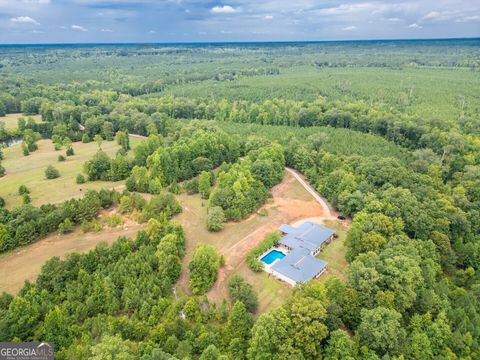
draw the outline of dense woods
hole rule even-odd
[[[24,186],[18,189],[25,205],[7,211],[0,195],[0,252],[29,244],[53,232],[67,233],[77,224],[87,231],[94,228],[100,210],[115,207],[120,214],[130,214],[147,225],[132,239],[121,237],[110,246],[100,245],[89,253],[49,259],[35,283],[26,283],[18,295],[4,293],[0,298],[0,341],[46,340],[55,343],[57,359],[108,358],[113,352],[126,359],[475,359],[480,355],[480,107],[474,96],[479,90],[478,40],[455,41],[315,44],[192,46],[88,46],[76,48],[44,47],[28,50],[20,48],[0,49],[0,143],[22,140],[21,151],[26,156],[38,150],[37,141],[46,137],[73,157],[77,142],[96,142],[98,150],[75,179],[78,184],[100,180],[125,181],[126,191],[88,191],[82,198],[36,207],[30,204],[30,189]],[[191,295],[177,294],[175,286],[182,272],[186,238],[174,217],[183,210],[176,197],[179,192],[198,193],[208,210],[207,230],[222,231],[225,221],[241,221],[256,211],[270,197],[270,189],[282,181],[285,165],[299,171],[343,215],[353,219],[345,241],[348,265],[346,279],[330,278],[297,287],[281,307],[259,314],[257,295],[241,276],[228,279],[229,298],[215,303],[204,295],[214,285],[223,264],[222,253],[210,246],[199,246],[189,259],[188,274]],[[262,269],[257,257],[279,239],[275,232],[245,257],[254,272]],[[118,153],[111,157],[102,150],[102,142],[114,140],[119,144]],[[3,115],[22,112],[23,116],[12,127]],[[132,150],[128,133],[146,137]],[[45,172],[46,178],[63,177],[54,166]],[[0,150],[0,178],[10,171],[2,167]],[[40,114],[41,122],[28,117]]]

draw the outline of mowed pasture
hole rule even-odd
[[[33,205],[37,206],[48,203],[58,203],[73,197],[81,197],[88,189],[98,190],[104,188],[114,188],[122,186],[123,182],[94,181],[79,185],[75,181],[77,174],[81,173],[84,162],[91,159],[98,150],[98,146],[96,142],[85,143],[77,142],[72,145],[76,155],[68,157],[62,162],[58,162],[58,155],[65,155],[65,149],[55,151],[54,146],[51,140],[39,140],[37,151],[31,152],[29,156],[24,156],[20,144],[4,149],[5,158],[2,163],[6,170],[6,175],[0,179],[0,197],[4,197],[8,210],[22,205],[22,198],[18,194],[18,187],[23,184],[28,187]],[[119,147],[115,141],[104,141],[100,147],[110,156],[114,156]],[[56,179],[46,180],[44,171],[50,164],[59,170],[61,176]],[[131,147],[135,146],[141,139],[131,137]]]
[[[17,129],[18,127],[18,119],[22,117],[27,121],[28,121],[28,117],[32,119],[37,123],[43,122],[42,121],[41,115],[30,115],[32,116],[21,114],[23,113],[16,113],[14,114],[8,114],[4,117],[0,117],[0,122],[3,122],[5,125],[5,129]]]
[[[268,215],[262,215],[260,211],[240,222],[229,222],[221,232],[216,233],[208,232],[206,228],[207,214],[207,201],[201,199],[199,195],[180,195],[179,199],[182,204],[183,212],[174,219],[181,223],[186,233],[186,255],[183,262],[182,273],[176,289],[181,293],[189,293],[188,286],[188,267],[194,248],[199,244],[210,244],[216,247],[225,258],[225,265],[220,269],[218,278],[212,289],[207,294],[210,300],[219,302],[224,298],[228,298],[228,280],[232,275],[237,274],[241,276],[252,285],[259,298],[259,314],[281,305],[292,291],[291,287],[271,277],[266,272],[254,273],[245,262],[247,252],[263,240],[268,233],[276,230],[283,223],[294,223],[303,219],[312,218],[320,219],[323,215],[322,207],[313,198],[291,174],[286,173],[283,181],[272,189],[272,197],[262,208]],[[344,238],[343,234],[336,241],[335,246],[324,260],[333,261],[335,257],[339,259],[341,266],[345,266],[345,250],[342,244]],[[336,229],[342,227],[333,220],[332,225]]]

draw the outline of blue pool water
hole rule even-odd
[[[263,257],[261,259],[262,262],[268,265],[272,264],[275,260],[284,258],[285,256],[286,255],[281,252],[276,250],[273,250],[271,251]]]

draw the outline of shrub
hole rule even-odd
[[[73,225],[72,221],[68,218],[67,218],[58,226],[58,230],[60,234],[65,234],[72,231],[73,227]]]
[[[69,147],[66,151],[66,155],[69,156],[73,156],[74,154],[74,149],[71,147]]]
[[[255,293],[251,284],[245,282],[243,278],[237,275],[233,275],[230,279],[228,283],[228,288],[232,303],[239,301],[244,304],[248,311],[255,312],[258,306],[258,299],[256,293]]]
[[[0,197],[0,208],[3,208],[5,205],[5,201],[3,197]]]
[[[63,155],[59,155],[58,157],[58,161],[61,162],[65,161],[66,159]]]
[[[23,194],[22,197],[23,204],[29,204],[31,203],[31,199],[29,194],[27,193],[25,194]]]
[[[81,228],[84,233],[91,232],[99,232],[102,230],[102,226],[98,220],[94,219],[90,221],[86,220],[84,220],[81,224]]]
[[[51,165],[49,165],[45,171],[45,175],[47,179],[54,179],[60,177],[60,174],[58,170]]]
[[[18,193],[20,195],[29,194],[30,192],[30,191],[26,186],[22,184],[22,185],[19,186]]]
[[[275,231],[275,232],[268,234],[262,242],[251,250],[247,255],[246,260],[249,267],[255,272],[259,272],[263,270],[263,264],[258,259],[259,256],[277,243],[280,238],[280,234]]]
[[[55,151],[59,151],[62,147],[62,144],[60,143],[54,143],[54,147]]]
[[[28,148],[25,144],[22,144],[22,151],[24,156],[28,156],[30,153],[29,149]]]
[[[104,223],[111,228],[117,227],[118,226],[123,225],[124,222],[122,217],[118,214],[114,214],[107,216],[102,219],[103,223]]]
[[[198,295],[205,294],[216,281],[218,271],[221,265],[221,257],[213,246],[209,245],[198,245],[193,254],[192,259],[189,265],[190,275],[190,279],[189,284],[193,294]]]
[[[91,140],[88,135],[87,133],[84,133],[82,137],[82,143],[89,143]]]
[[[79,184],[84,184],[86,180],[85,181],[85,177],[81,174],[78,174],[76,177],[76,183]]]
[[[198,193],[198,187],[199,183],[197,178],[194,178],[194,179],[187,181],[186,180],[183,186],[184,190],[190,195]]]
[[[211,208],[210,208],[208,212],[207,223],[207,229],[210,231],[216,232],[222,230],[224,226],[225,218],[224,212],[222,208],[220,206],[216,206]]]
[[[147,221],[152,218],[156,218],[163,213],[165,214],[167,218],[171,218],[172,216],[181,212],[182,210],[181,206],[176,199],[173,194],[167,193],[161,193],[161,194],[153,196],[151,200],[144,206],[142,217],[143,217],[143,221]]]

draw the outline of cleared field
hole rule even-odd
[[[72,233],[63,235],[53,234],[39,241],[27,246],[15,250],[11,252],[0,255],[0,294],[4,291],[13,294],[18,292],[21,288],[26,280],[33,282],[39,274],[44,263],[51,258],[57,256],[64,259],[67,254],[75,252],[82,253],[89,251],[102,242],[109,244],[113,243],[120,235],[135,238],[137,231],[143,226],[127,219],[124,226],[112,229],[107,229],[97,233],[88,233],[84,234],[78,226]]]
[[[19,113],[15,113],[17,114],[8,114],[4,117],[0,117],[0,122],[2,122],[5,124],[5,128],[8,129],[16,129],[18,126],[18,118],[23,117],[24,117],[27,122],[27,118],[32,118],[35,122],[39,123],[42,122],[41,115],[35,115],[29,116]]]
[[[197,195],[191,196],[183,194],[179,196],[184,211],[174,219],[181,223],[185,230],[187,241],[187,253],[184,260],[182,276],[177,285],[179,292],[188,293],[188,265],[194,248],[201,243],[210,244],[214,246],[225,256],[226,264],[220,271],[217,282],[207,295],[211,300],[218,301],[228,297],[227,283],[230,276],[237,274],[241,276],[251,283],[259,297],[259,313],[280,306],[288,296],[292,288],[272,278],[266,272],[256,273],[250,270],[245,261],[246,253],[264,239],[265,235],[275,230],[283,223],[292,223],[307,218],[320,218],[324,215],[322,208],[303,187],[290,173],[286,173],[283,182],[272,189],[272,197],[263,208],[267,211],[267,216],[262,216],[257,213],[245,220],[237,223],[231,222],[226,225],[224,230],[218,233],[211,233],[206,230],[207,208],[207,201],[203,200]],[[335,256],[341,258],[344,253],[338,250],[331,250],[332,254],[325,257],[329,258]]]
[[[33,206],[48,203],[58,203],[70,198],[82,196],[86,190],[93,189],[110,188],[121,186],[124,182],[109,182],[103,181],[89,182],[79,185],[75,183],[76,175],[81,172],[84,162],[91,159],[98,149],[97,143],[93,142],[85,144],[80,142],[72,144],[76,155],[67,157],[66,161],[58,162],[57,157],[61,154],[65,155],[65,150],[55,151],[51,140],[40,140],[38,143],[39,149],[28,156],[23,156],[20,144],[4,149],[5,158],[2,163],[8,173],[0,179],[0,196],[6,200],[6,207],[10,209],[21,205],[22,200],[18,193],[18,187],[23,184],[29,188]],[[61,175],[58,179],[46,180],[44,172],[48,165],[52,165],[58,169]],[[109,155],[113,157],[119,148],[115,141],[108,142],[104,141],[101,148]],[[131,137],[131,146],[135,146],[141,139]]]

